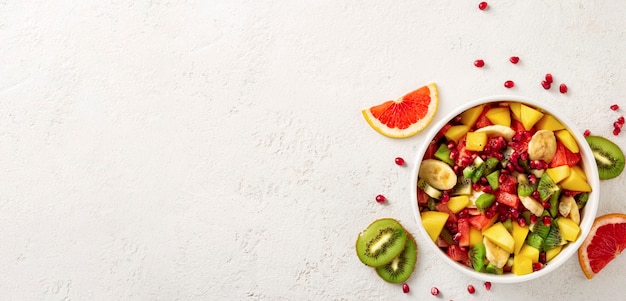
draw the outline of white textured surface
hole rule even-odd
[[[357,260],[353,246],[358,232],[378,217],[395,217],[411,230],[416,226],[409,202],[409,168],[396,167],[392,159],[400,155],[409,161],[423,141],[420,135],[396,141],[375,133],[362,118],[359,110],[398,96],[430,81],[438,83],[441,103],[437,119],[462,102],[491,94],[513,93],[539,99],[555,107],[562,107],[582,130],[609,137],[626,150],[625,134],[612,137],[612,122],[625,111],[612,112],[607,107],[615,102],[626,108],[625,6],[619,1],[491,1],[489,11],[477,10],[477,1],[164,1],[32,1],[0,1],[0,215],[0,298],[6,300],[521,300],[538,297],[569,300],[619,300],[626,282],[626,256],[621,256],[591,281],[585,279],[574,257],[554,274],[520,285],[496,285],[487,293],[479,282],[453,272],[423,247],[406,296],[398,286],[385,283]],[[602,183],[600,213],[626,212],[623,177]],[[546,71],[571,88],[567,95],[543,90],[539,84]],[[384,206],[373,201],[376,194],[386,194],[390,202]],[[485,59],[487,67],[479,70],[471,64],[477,58]],[[429,296],[430,286],[438,286],[444,298]],[[469,283],[479,288],[473,297],[464,290]],[[507,78],[517,82],[513,90],[502,88]],[[510,55],[522,57],[518,66],[507,62]]]

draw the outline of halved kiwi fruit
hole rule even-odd
[[[615,178],[623,171],[625,164],[625,158],[621,149],[614,143],[604,137],[596,136],[588,136],[585,138],[591,149],[598,167],[599,177],[602,180]]]
[[[389,218],[386,218],[377,220],[372,223],[364,230],[360,233],[356,242],[356,252],[359,258],[366,266],[377,267],[385,265],[390,262],[399,255],[405,248],[407,237],[407,233],[397,220]]]
[[[386,264],[377,268],[376,271],[381,278],[386,281],[392,283],[400,283],[406,281],[410,276],[414,270],[417,260],[417,245],[414,238],[409,234],[407,232],[407,238],[404,250],[396,257]]]

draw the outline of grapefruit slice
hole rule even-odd
[[[603,269],[606,265],[620,254],[626,247],[626,214],[621,214],[616,213],[609,214],[596,218],[590,232],[578,250],[578,256],[580,265],[585,275],[588,279],[592,278]]]
[[[375,130],[381,134],[393,138],[404,138],[412,136],[418,133],[430,124],[433,119],[438,107],[438,95],[435,83],[431,83],[411,92],[396,100],[391,100],[361,111],[369,125]]]

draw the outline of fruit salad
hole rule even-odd
[[[443,127],[429,144],[419,168],[417,187],[417,200],[423,226],[434,243],[453,260],[481,272],[497,274],[512,273],[516,275],[524,275],[539,270],[559,253],[565,245],[576,240],[580,234],[581,211],[587,202],[591,189],[581,164],[581,157],[578,144],[571,132],[555,117],[533,106],[517,102],[502,101],[480,105],[469,109],[454,118]]]

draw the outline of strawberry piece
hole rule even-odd
[[[512,208],[516,208],[519,206],[519,202],[520,202],[519,198],[516,193],[511,193],[499,190],[496,194],[496,200],[501,204],[507,205],[507,206]]]
[[[499,189],[501,192],[505,192],[513,194],[517,194],[517,182],[515,178],[513,176],[509,175],[501,175],[499,179]]]
[[[469,246],[470,234],[470,228],[469,223],[467,218],[459,218],[458,221],[457,225],[458,229],[458,233],[460,233],[459,246],[465,246],[465,247]]]
[[[489,105],[485,106],[483,110],[479,116],[476,122],[475,126],[477,129],[491,125],[493,125],[493,124],[486,116],[486,114],[491,108]]]
[[[454,245],[450,245],[447,250],[447,254],[452,260],[463,263],[464,264],[469,264],[469,257],[467,249],[461,248],[460,246]]]
[[[424,160],[434,158],[434,154],[435,154],[438,148],[438,146],[436,142],[435,141],[431,141],[426,150],[424,156]]]
[[[571,167],[577,165],[581,159],[581,155],[578,153],[573,153],[559,141],[557,141],[557,146],[555,155],[552,160],[549,166],[551,167],[556,167],[564,165],[567,165]]]
[[[457,223],[458,219],[457,215],[452,212],[447,205],[441,202],[436,205],[436,210],[440,212],[444,212],[449,214],[448,221],[452,223]]]
[[[497,217],[497,215],[493,216],[492,218],[488,218],[485,214],[481,214],[479,215],[473,216],[468,219],[469,224],[473,226],[475,228],[479,230],[481,230],[491,225],[496,221]]]
[[[417,190],[417,198],[418,204],[422,205],[426,205],[428,201],[429,197],[423,190],[418,187]]]

